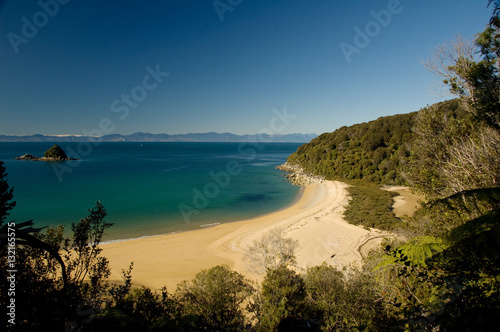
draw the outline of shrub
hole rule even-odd
[[[175,296],[182,308],[183,321],[191,320],[193,329],[200,331],[232,331],[240,329],[244,326],[244,316],[242,310],[242,303],[253,293],[253,288],[249,282],[239,273],[232,271],[225,265],[216,266],[208,270],[204,270],[197,274],[193,280],[182,282],[178,287]]]
[[[262,284],[261,301],[259,311],[259,318],[258,331],[275,331],[281,322],[285,320],[297,320],[302,318],[303,307],[305,298],[305,286],[303,278],[294,271],[289,269],[282,265],[275,269],[269,269]]]
[[[250,264],[253,270],[258,273],[271,269],[275,269],[281,266],[290,267],[296,264],[295,250],[298,248],[298,241],[286,237],[282,228],[277,228],[270,231],[260,239],[255,241],[247,250],[245,258]]]
[[[393,201],[393,197],[398,195],[395,193],[380,189],[379,186],[367,182],[357,181],[352,183],[348,190],[351,199],[344,213],[345,220],[352,224],[384,230],[394,230],[401,226],[401,221],[395,215],[392,209]]]
[[[352,271],[347,277],[335,268],[324,263],[323,265],[309,268],[304,278],[307,292],[307,309],[309,317],[321,323],[321,327],[322,331],[338,331],[365,330],[374,331],[383,329],[385,318],[382,305],[378,299],[377,286],[372,274],[365,271]]]

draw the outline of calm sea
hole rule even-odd
[[[76,143],[57,143],[73,158],[71,151],[80,152],[80,160],[71,162],[55,163],[16,161],[15,157],[28,153],[40,156],[54,144],[48,143],[0,143],[0,160],[5,161],[10,187],[15,186],[14,195],[18,205],[11,213],[10,219],[18,221],[33,220],[37,226],[65,225],[68,231],[71,224],[85,217],[98,200],[107,208],[108,220],[116,225],[107,230],[106,240],[126,239],[203,228],[215,224],[247,219],[281,209],[292,203],[300,191],[300,187],[290,185],[275,167],[283,162],[301,144],[289,143],[103,143],[91,147]]]

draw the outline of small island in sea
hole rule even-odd
[[[22,156],[15,158],[17,160],[44,161],[55,162],[76,160],[76,158],[70,158],[66,155],[65,151],[56,144],[46,151],[45,152],[43,157],[38,157],[31,154],[26,154]]]

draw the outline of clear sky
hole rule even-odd
[[[382,116],[414,111],[440,100],[431,90],[437,80],[419,63],[430,56],[434,47],[458,34],[470,39],[485,27],[492,12],[485,0],[355,0],[345,1],[323,0],[105,0],[0,0],[0,134],[20,135],[39,134],[80,134],[102,127],[109,133],[130,134],[138,131],[173,134],[210,131],[255,134],[269,127],[277,112],[292,114],[284,126],[278,126],[282,133],[319,133],[332,131],[342,126],[372,120]],[[360,30],[365,36],[356,39]]]

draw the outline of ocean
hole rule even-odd
[[[78,157],[80,160],[56,163],[14,160],[25,153],[41,156],[53,143],[0,143],[0,160],[5,162],[9,185],[14,188],[14,198],[17,203],[8,220],[22,221],[33,220],[37,227],[64,225],[67,232],[71,231],[71,224],[87,216],[90,209],[99,201],[104,205],[108,213],[106,220],[115,224],[106,231],[105,241],[128,239],[198,229],[224,223],[252,218],[285,208],[295,200],[300,191],[300,187],[291,185],[275,167],[285,162],[287,157],[299,147],[299,143],[102,143],[57,143],[71,157]]]

